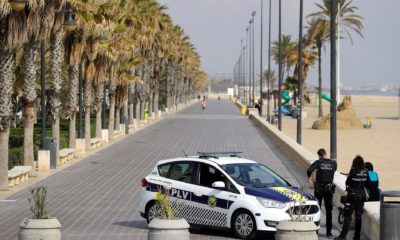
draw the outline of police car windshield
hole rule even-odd
[[[272,171],[266,167],[261,164],[257,163],[239,163],[235,164],[227,164],[221,166],[224,171],[235,181],[239,184],[243,186],[251,187],[256,188],[261,188],[279,186],[288,186],[289,184],[284,180]]]

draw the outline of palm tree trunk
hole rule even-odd
[[[0,190],[9,190],[8,173],[8,157],[9,143],[10,121],[12,114],[12,99],[14,80],[15,56],[15,51],[11,50],[6,50],[0,49]]]
[[[319,107],[319,115],[317,116],[322,117],[323,115],[322,98],[322,67],[321,52],[321,48],[323,47],[318,47],[318,72],[319,76],[318,87]]]
[[[60,143],[59,139],[60,127],[59,125],[60,119],[58,116],[56,119],[53,119],[52,124],[52,137],[55,138],[55,143],[57,144],[56,153],[56,157],[57,165],[61,165],[61,162],[59,156],[59,148],[60,150],[59,141]]]
[[[149,116],[151,119],[154,115],[153,110],[153,93],[154,92],[150,91],[148,99],[148,110]]]
[[[24,108],[24,139],[24,165],[27,166],[31,166],[34,171],[34,146],[33,141],[34,125],[36,117],[36,111],[34,107],[34,105],[25,103]]]
[[[0,130],[0,190],[9,190],[8,171],[8,152],[9,148],[8,144],[9,142],[9,137],[10,129],[11,128],[8,127],[4,128],[2,129],[4,130]]]
[[[127,98],[124,102],[123,109],[124,119],[122,119],[123,122],[121,123],[125,124],[125,120],[128,120],[128,113],[129,115],[128,107],[129,109],[128,104],[128,100]]]
[[[159,107],[159,91],[157,88],[155,91],[154,98],[154,102],[153,109],[156,116],[158,115]]]
[[[34,157],[33,140],[34,124],[36,120],[36,114],[35,103],[37,96],[36,91],[37,67],[38,43],[34,40],[30,40],[29,42],[24,45],[23,58],[21,68],[23,69],[22,73],[24,82],[23,90],[24,90],[23,94],[24,104],[23,112],[24,134],[24,165],[31,166],[34,170]]]
[[[90,151],[91,147],[90,141],[91,139],[91,127],[90,118],[92,99],[92,88],[90,79],[86,76],[85,75],[84,92],[84,103],[85,123],[85,149]]]
[[[96,131],[96,138],[101,138],[102,136],[102,109],[104,97],[104,82],[101,82],[97,84],[96,89]]]
[[[103,106],[102,102],[97,102],[96,105],[97,105],[96,108],[96,138],[102,138],[102,104]]]
[[[140,120],[144,120],[144,114],[145,106],[145,102],[146,101],[142,100],[140,102],[140,112],[139,117],[140,115]]]
[[[129,125],[132,125],[134,121],[134,104],[131,102],[129,105]]]
[[[61,106],[60,95],[60,91],[63,79],[62,70],[62,63],[63,55],[62,57],[63,47],[63,35],[64,35],[62,30],[59,30],[51,34],[50,41],[50,79],[49,83],[51,91],[49,98],[49,103],[51,108],[52,126],[52,137],[55,138],[55,142],[57,146],[56,151],[56,156],[57,164],[60,164],[59,159],[60,139],[60,135],[59,120]]]
[[[88,108],[85,107],[85,112],[84,110],[85,116],[85,149],[86,151],[91,150],[91,128],[90,119],[90,107]]]
[[[110,103],[109,112],[108,132],[109,137],[109,141],[113,140],[114,136],[114,131],[115,125],[114,121],[115,113],[115,95],[111,94],[109,98]]]
[[[68,99],[68,109],[70,117],[69,132],[69,148],[75,148],[76,146],[76,111],[78,102],[79,80],[79,64],[74,64],[69,67],[69,85],[68,92],[69,90]]]
[[[70,115],[69,126],[69,148],[76,148],[76,112],[75,112]]]
[[[115,128],[118,132],[120,129],[120,121],[121,121],[120,117],[121,107],[117,107],[116,109],[115,118]]]
[[[135,100],[135,114],[134,118],[136,119],[137,124],[139,123],[140,119],[140,100],[138,96]]]

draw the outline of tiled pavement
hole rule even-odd
[[[201,113],[200,105],[196,104],[184,110],[142,130],[53,175],[38,184],[48,186],[48,207],[50,215],[57,217],[62,224],[62,236],[63,240],[92,239],[147,239],[147,224],[139,215],[138,205],[139,199],[139,180],[146,175],[158,160],[181,156],[185,154],[194,154],[198,151],[242,151],[244,157],[262,162],[277,172],[293,184],[305,183],[306,179],[302,170],[294,163],[268,139],[259,132],[246,117],[240,116],[237,108],[226,100],[210,100],[205,114]],[[22,219],[30,215],[27,201],[28,191],[24,190],[8,198],[12,202],[0,202],[0,240],[17,239],[18,226]],[[234,237],[229,233],[204,229],[194,229],[191,234],[191,239],[231,239]],[[271,239],[271,236],[262,236],[261,239]]]

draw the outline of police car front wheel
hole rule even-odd
[[[232,229],[234,233],[238,238],[245,239],[252,239],[256,236],[257,230],[255,219],[251,213],[245,210],[240,210],[234,213],[232,220]]]

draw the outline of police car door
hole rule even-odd
[[[168,172],[167,181],[170,181],[169,186],[171,187],[170,194],[172,202],[172,206],[174,211],[174,216],[178,218],[184,218],[190,223],[189,216],[190,218],[191,212],[187,209],[191,206],[190,201],[192,196],[192,192],[195,185],[193,184],[198,167],[198,163],[190,161],[181,161],[177,162],[174,162]]]
[[[207,164],[201,163],[199,167],[197,182],[198,180],[198,186],[193,194],[191,203],[194,207],[194,217],[193,221],[197,224],[218,227],[228,227],[227,213],[230,206],[233,202],[228,200],[230,193],[227,189],[227,180],[230,187],[230,183],[223,173],[213,166]],[[216,182],[223,182],[226,187],[222,188],[213,187],[212,184]]]

